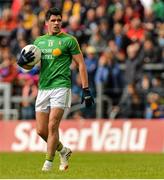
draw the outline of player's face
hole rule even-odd
[[[61,31],[62,19],[60,15],[54,16],[56,15],[51,15],[50,18],[46,23],[46,24],[48,27],[48,33],[52,35],[52,34],[56,34],[60,32]]]

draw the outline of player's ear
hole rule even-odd
[[[48,21],[45,21],[45,25],[48,26]]]

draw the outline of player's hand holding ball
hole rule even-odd
[[[24,69],[28,70],[32,69],[34,65],[38,63],[41,59],[41,50],[36,46],[32,44],[28,45],[26,45],[22,50],[20,56],[20,57],[17,62],[17,64],[23,68]]]
[[[26,65],[34,60],[35,56],[34,57],[34,52],[31,51],[25,52],[25,48],[21,53],[20,57],[17,62],[17,64],[21,66]]]
[[[94,103],[94,99],[89,89],[90,88],[83,88],[82,91],[83,89],[82,93],[81,104],[85,101],[85,106],[87,107],[91,107]]]

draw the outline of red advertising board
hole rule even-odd
[[[77,121],[71,120],[62,120],[60,127],[60,139],[65,145],[69,147],[74,151],[93,151],[116,152],[164,152],[164,121],[160,120],[132,120],[124,121],[126,120],[109,121],[101,119],[103,120],[81,120]],[[37,135],[35,127],[35,121],[0,121],[0,151],[46,151],[46,143]]]

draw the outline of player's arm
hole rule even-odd
[[[82,92],[81,103],[85,102],[86,107],[90,107],[94,104],[94,100],[91,94],[89,87],[88,80],[88,76],[87,72],[86,67],[82,53],[78,53],[80,54],[73,55],[73,59],[76,63],[78,66],[81,79],[82,83],[82,90],[83,90]]]
[[[82,92],[81,103],[85,102],[86,107],[91,107],[93,103],[94,105],[94,100],[92,96],[89,88],[88,77],[86,68],[83,56],[80,49],[79,45],[76,39],[76,38],[72,37],[74,38],[70,38],[69,41],[67,41],[69,50],[72,55],[73,60],[75,61],[78,66],[82,84]]]
[[[88,77],[86,67],[82,53],[74,55],[73,54],[73,59],[76,63],[78,66],[81,79],[82,83],[82,88],[88,88],[89,87],[88,82]]]

